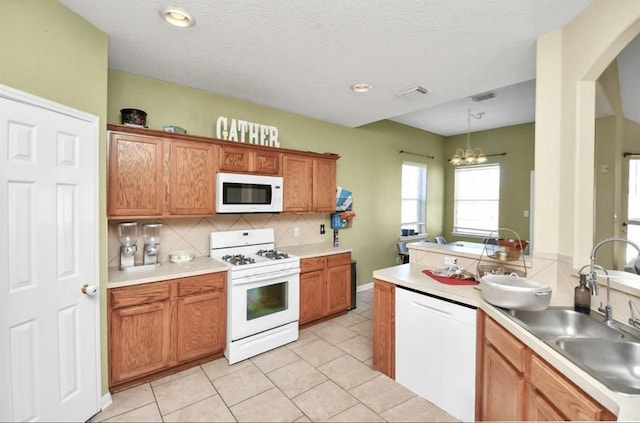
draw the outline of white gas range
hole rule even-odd
[[[251,230],[212,232],[210,236],[210,257],[226,264],[228,268],[227,287],[227,345],[225,353],[230,365],[298,339],[300,258],[274,249],[274,229],[253,229]]]

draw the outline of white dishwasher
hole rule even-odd
[[[434,297],[396,286],[396,381],[455,417],[463,421],[475,421],[476,328],[477,308]]]

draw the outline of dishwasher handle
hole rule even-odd
[[[453,314],[449,311],[427,305],[416,301],[412,301],[412,305],[421,308],[438,313],[439,314],[446,316],[453,316]]]

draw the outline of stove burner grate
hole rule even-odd
[[[289,255],[286,253],[278,251],[274,249],[270,249],[266,250],[258,250],[257,255],[267,258],[267,259],[276,260],[282,259],[289,258]]]
[[[251,258],[252,257],[247,257],[241,254],[235,254],[233,255],[226,255],[221,258],[224,261],[234,265],[242,265],[251,264],[255,263],[255,259]]]

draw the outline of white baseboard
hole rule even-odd
[[[112,405],[112,398],[110,392],[107,392],[106,394],[102,396],[101,401],[101,410],[103,410]]]
[[[368,290],[373,289],[373,282],[370,283],[357,286],[357,292],[360,292]]]

